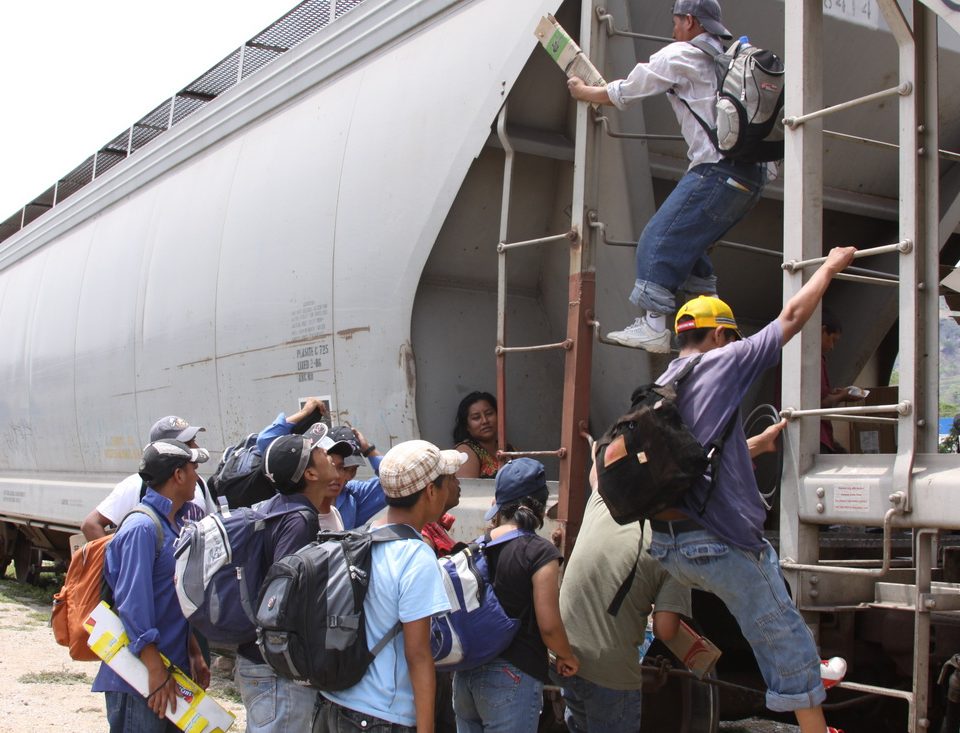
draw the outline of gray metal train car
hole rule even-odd
[[[563,74],[538,47],[532,31],[543,14],[552,13],[581,40],[608,79],[620,77],[663,43],[670,27],[670,4],[615,0],[603,4],[554,0],[308,0],[136,123],[0,226],[0,559],[28,566],[35,547],[62,557],[68,535],[118,480],[134,470],[150,424],[161,415],[179,414],[208,428],[201,441],[215,453],[310,395],[328,396],[335,420],[355,423],[382,448],[416,436],[449,445],[456,404],[469,391],[496,387],[497,345],[564,344],[570,308],[571,251],[582,246],[590,255],[580,269],[597,282],[588,325],[600,333],[631,321],[632,241],[688,164],[667,101],[653,98],[622,113],[577,108],[567,96]],[[722,292],[748,332],[775,318],[791,280],[781,272],[785,242],[810,224],[796,219],[795,192],[815,167],[822,226],[811,242],[867,248],[902,239],[903,161],[894,142],[902,130],[902,103],[891,93],[832,114],[823,125],[820,160],[791,157],[754,212],[712,251]],[[726,24],[765,48],[784,50],[788,73],[807,61],[793,34],[817,39],[822,74],[805,82],[824,106],[899,85],[905,64],[896,16],[933,19],[932,67],[941,84],[928,102],[939,113],[939,166],[927,181],[940,201],[934,260],[953,266],[960,255],[960,155],[960,64],[959,11],[947,0],[920,3],[740,0],[725,7]],[[502,416],[510,442],[520,450],[554,452],[547,465],[565,493],[583,483],[570,461],[570,390],[590,397],[582,428],[598,434],[623,408],[633,387],[658,375],[667,359],[597,342],[573,375],[567,357],[536,351],[508,354]],[[846,337],[830,363],[835,383],[886,384],[902,344],[896,333],[903,306],[889,286],[898,269],[898,253],[876,256],[858,279],[834,283],[827,302],[843,314]],[[506,290],[498,294],[498,243],[537,240],[573,230],[573,237],[511,252]],[[780,402],[781,374],[770,374],[743,407]],[[490,488],[471,484],[463,533],[472,531]],[[803,357],[785,361],[782,373],[819,368],[814,341]],[[678,730],[713,730],[714,715],[687,718]],[[820,19],[795,29],[791,8],[801,7]],[[851,471],[870,470],[880,459],[860,456],[849,460]],[[576,525],[576,507],[564,505],[562,521]],[[715,713],[716,697],[703,685],[704,705]],[[773,512],[770,529],[785,521]]]

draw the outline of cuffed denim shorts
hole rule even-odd
[[[773,711],[785,712],[819,706],[826,697],[820,677],[820,658],[811,633],[789,595],[780,569],[778,555],[765,539],[763,551],[753,552],[730,545],[706,529],[674,534],[654,531],[649,551],[680,583],[712,593],[721,599],[736,619],[744,636],[752,648],[767,687],[766,706]]]

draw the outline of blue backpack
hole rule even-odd
[[[227,644],[242,644],[256,641],[255,603],[266,572],[264,553],[264,532],[270,520],[294,512],[300,513],[306,518],[316,520],[316,512],[302,506],[272,512],[263,502],[256,505],[208,515],[199,521],[185,525],[174,546],[176,572],[174,583],[181,609],[188,622],[211,642]]]
[[[490,575],[486,550],[492,547],[501,545],[529,532],[515,529],[492,541],[488,536],[480,537],[461,550],[438,560],[445,588],[452,610],[431,619],[431,649],[436,668],[442,671],[456,671],[476,668],[494,659],[510,645],[519,629],[520,621],[509,616],[503,608],[495,593]]]

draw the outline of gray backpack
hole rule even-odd
[[[744,36],[722,53],[708,43],[696,39],[688,42],[710,56],[714,61],[717,80],[717,127],[713,128],[693,110],[687,102],[678,96],[708,135],[718,151],[723,157],[745,162],[777,161],[783,158],[784,144],[783,116],[784,94],[784,66],[777,54],[752,46]]]
[[[402,627],[400,620],[369,650],[365,622],[364,604],[371,572],[371,552],[373,543],[397,540],[422,540],[421,535],[408,525],[388,525],[373,529],[366,528],[341,532],[320,531],[317,541],[273,564],[264,580],[256,611],[257,643],[264,660],[281,677],[304,683],[321,690],[335,691],[351,687],[359,682],[376,655],[392,640]]]

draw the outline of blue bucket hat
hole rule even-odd
[[[520,458],[509,462],[500,468],[495,478],[495,502],[488,510],[484,516],[484,521],[490,521],[500,510],[502,506],[515,502],[525,497],[547,492],[544,465],[538,461],[528,458]]]

